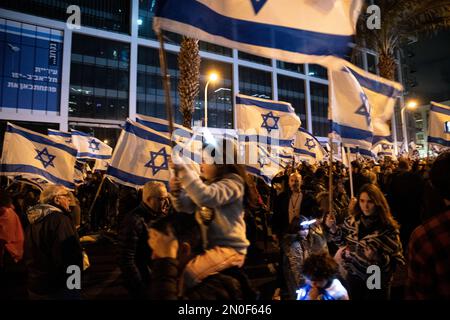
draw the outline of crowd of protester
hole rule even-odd
[[[27,297],[31,299],[80,299],[83,291],[67,287],[67,268],[74,265],[86,270],[86,255],[80,243],[80,236],[105,229],[115,235],[118,242],[117,264],[120,268],[124,286],[132,299],[258,299],[258,288],[252,287],[244,271],[247,258],[274,244],[279,253],[276,284],[273,299],[312,300],[385,300],[391,298],[391,288],[399,273],[404,272],[402,297],[410,299],[450,299],[450,151],[442,152],[436,159],[416,160],[387,158],[378,161],[362,159],[351,162],[352,180],[348,169],[340,162],[334,162],[331,171],[332,196],[330,201],[330,168],[327,162],[312,165],[307,162],[293,163],[274,177],[270,186],[261,179],[248,175],[241,164],[201,164],[199,171],[187,164],[171,164],[171,178],[168,184],[150,180],[140,191],[105,181],[98,196],[93,202],[102,180],[102,173],[90,173],[85,183],[72,192],[56,185],[44,187],[22,180],[2,184],[0,195],[0,268],[1,298]],[[236,150],[226,150],[225,143],[218,156],[236,155]],[[24,286],[27,292],[17,292]],[[264,243],[263,249],[256,243]]]

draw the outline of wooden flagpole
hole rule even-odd
[[[349,166],[349,172],[350,184],[351,198],[355,197],[354,196],[353,182],[352,169],[350,154],[350,149],[351,148],[347,147],[347,154],[346,152],[347,159]]]
[[[104,174],[102,177],[101,183],[100,184],[98,188],[95,196],[92,202],[89,210],[87,215],[90,220],[91,214],[92,212],[97,199],[103,186],[105,179],[106,175]],[[92,222],[92,219],[91,220]]]
[[[162,75],[165,95],[165,100],[166,112],[168,120],[169,128],[169,140],[170,138],[172,149],[175,145],[175,142],[172,136],[174,130],[173,115],[172,103],[170,93],[170,76],[168,70],[165,50],[164,45],[163,32],[161,29],[157,34],[160,46],[159,49],[159,55],[161,75]],[[175,166],[174,171],[176,178],[178,175],[178,171]]]
[[[170,138],[172,142],[172,146],[175,144],[172,138],[173,128],[174,130],[172,105],[170,93],[170,76],[168,73],[166,55],[164,47],[164,43],[162,31],[157,34],[160,46],[159,49],[159,55],[161,75],[162,75],[165,95],[165,102],[166,110],[169,126],[169,130]]]
[[[329,135],[329,143],[330,147],[329,162],[329,213],[333,214],[333,153],[332,134],[330,130]],[[329,110],[329,116],[331,120],[332,118],[332,109],[330,105]]]

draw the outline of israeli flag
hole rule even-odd
[[[74,174],[74,183],[78,186],[84,183],[87,176],[87,171],[86,167],[87,163],[79,161],[76,161],[75,163]]]
[[[392,117],[397,99],[401,94],[403,89],[402,85],[396,82],[390,81],[359,68],[350,63],[346,63],[347,68],[358,82],[367,98],[370,108],[370,115],[372,120],[373,134],[373,138],[372,143],[375,145],[379,143],[392,144],[391,130],[388,124]]]
[[[272,178],[285,168],[285,166],[280,158],[273,154],[266,146],[262,145],[258,145],[256,148],[257,152],[257,156],[256,161],[247,161],[245,166],[248,173],[255,176],[262,178],[266,184],[271,185]],[[251,144],[246,143],[246,148],[250,148]]]
[[[77,148],[78,151],[77,158],[84,159],[100,159],[104,160],[106,159],[110,159],[112,155],[112,148],[105,143],[98,139],[86,133],[75,130],[71,130],[72,140],[73,145]]]
[[[96,158],[94,166],[92,170],[93,171],[107,171],[109,164],[110,166],[111,160],[112,159],[101,160]]]
[[[291,142],[291,146],[283,147],[272,147],[273,152],[274,156],[278,159],[280,165],[284,168],[293,163],[295,159],[294,153],[293,142],[292,140]]]
[[[428,139],[428,143],[433,145],[437,145],[443,147],[450,147],[450,106],[434,102],[431,102],[431,106],[429,114]]]
[[[170,139],[165,135],[133,121],[128,119],[123,128],[114,151],[110,164],[107,170],[107,174],[110,179],[121,184],[136,188],[141,188],[147,182],[152,180],[167,183],[169,179],[169,159],[172,152],[171,143]]]
[[[269,186],[273,177],[282,170],[286,168],[286,166],[292,162],[293,154],[292,145],[292,140],[280,140],[265,136],[247,135],[242,134],[238,136],[238,143],[240,147],[240,152],[238,160],[240,164],[244,164],[246,166],[248,173],[262,178]]]
[[[71,133],[57,130],[51,129],[47,129],[49,138],[50,138],[56,141],[64,143],[72,144],[72,137]]]
[[[272,136],[279,138],[281,140],[292,140],[301,124],[300,118],[298,117],[290,103],[278,101],[269,100],[238,94],[236,97],[236,118],[237,120],[236,127],[239,133],[248,133],[252,131],[257,135]]]
[[[293,148],[295,157],[297,161],[305,160],[312,164],[319,162],[323,160],[327,153],[315,136],[303,128],[299,128],[298,132],[296,133],[295,138],[293,142]]]
[[[37,178],[43,179],[53,184],[60,184],[69,189],[73,190],[75,186],[73,181],[74,175],[74,169],[77,151],[70,144],[56,142],[45,135],[31,131],[7,122],[7,126],[4,140],[2,162],[1,174],[7,176],[19,176]]]
[[[367,96],[359,83],[348,67],[344,66],[339,71],[329,70],[329,94],[330,98],[329,117],[331,128],[331,135],[334,140],[342,142],[346,147],[350,147],[351,152],[371,157],[373,156],[371,151],[373,136],[373,129],[370,104]]]
[[[385,140],[383,140],[373,145],[372,151],[375,156],[379,159],[381,159],[387,156],[391,157],[392,159],[396,159],[396,156],[394,151],[394,147],[393,143]]]
[[[243,152],[244,162],[247,166],[249,173],[262,177],[266,182],[270,184],[271,179],[281,170],[292,161],[293,153],[292,144],[292,140],[301,123],[300,119],[296,114],[290,103],[262,99],[243,95],[236,95],[236,125],[239,143]]]
[[[191,163],[192,161],[198,164],[201,162],[201,158],[202,150],[205,145],[217,145],[217,141],[232,140],[237,140],[238,136],[237,131],[233,129],[218,128],[196,127],[195,126],[191,129],[185,127],[174,123],[174,130],[172,134],[172,139],[178,147],[174,151],[178,150],[178,154],[186,161]],[[151,129],[164,134],[169,138],[169,125],[168,120],[154,117],[137,114],[136,117],[137,122]],[[189,161],[187,159],[193,160]]]
[[[258,55],[294,63],[316,63],[325,65],[335,57],[344,58],[351,49],[348,45],[353,42],[352,38],[355,33],[355,26],[362,4],[361,0],[256,0],[162,0],[157,2],[153,27],[157,32],[162,29],[178,33],[189,37]]]
[[[168,120],[150,116],[148,116],[140,114],[136,114],[136,122],[145,126],[161,133],[165,133],[168,134],[169,132],[169,124]],[[174,123],[174,130],[183,130],[189,133],[193,133],[191,132],[193,131],[179,124]]]

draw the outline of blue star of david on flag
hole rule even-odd
[[[355,114],[361,115],[365,117],[367,125],[369,126],[371,121],[370,112],[370,105],[369,105],[367,96],[363,93],[361,93],[360,96],[362,101],[362,105],[356,110]]]
[[[150,161],[144,165],[146,166],[144,167],[150,167],[152,170],[152,174],[155,175],[161,170],[168,170],[168,162],[169,156],[166,151],[166,147],[163,147],[157,152],[150,151]],[[159,157],[163,157],[163,161],[160,166],[156,165],[156,159]]]
[[[94,151],[98,151],[101,149],[99,148],[100,142],[96,141],[95,139],[91,139],[89,142],[89,147],[94,153]]]
[[[313,149],[316,145],[313,138],[306,138],[306,142],[305,145],[308,149],[309,150]]]
[[[258,14],[259,12],[266,3],[269,0],[251,0],[251,3],[255,12],[255,14]]]
[[[389,150],[390,148],[390,146],[386,144],[382,144],[382,149],[385,150]]]
[[[261,126],[261,127],[266,129],[269,133],[273,130],[279,129],[278,124],[280,117],[274,116],[272,111],[270,111],[270,112],[266,114],[262,114],[263,122]],[[272,123],[270,126],[269,123],[272,122]]]
[[[41,162],[45,169],[49,166],[55,167],[53,161],[56,157],[57,156],[51,155],[48,151],[46,147],[45,148],[41,150],[37,149],[34,150],[37,152],[37,156],[34,159],[41,161]]]
[[[65,140],[66,143],[72,143],[73,142],[71,138],[67,139],[69,140]]]

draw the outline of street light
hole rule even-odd
[[[408,101],[407,106],[409,109],[413,109],[417,107],[418,104],[417,101],[413,100],[409,100],[411,101]]]
[[[204,126],[207,127],[207,119],[208,121],[207,114],[207,92],[208,86],[210,82],[214,82],[218,80],[218,74],[214,72],[213,72],[209,75],[208,80],[205,86],[204,99],[205,118]]]
[[[413,100],[411,100],[406,103],[406,104],[401,110],[401,116],[402,124],[403,134],[405,149],[406,152],[409,152],[409,148],[407,136],[407,131],[405,114],[405,110],[408,109],[412,110],[416,108],[418,104],[417,101]]]

